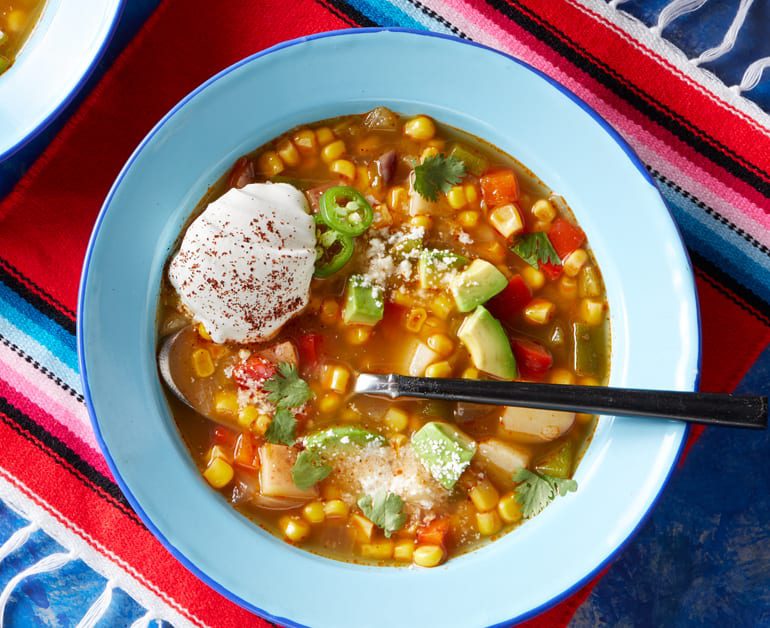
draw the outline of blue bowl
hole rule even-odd
[[[223,595],[263,616],[286,624],[334,627],[412,625],[474,626],[504,624],[533,615],[576,589],[613,557],[638,527],[658,497],[679,454],[687,430],[681,422],[604,417],[577,472],[578,492],[555,502],[539,516],[498,541],[434,569],[370,567],[336,562],[292,547],[248,522],[203,482],[182,442],[163,397],[155,366],[156,312],[163,263],[196,202],[239,156],[297,124],[385,105],[409,115],[420,111],[483,138],[518,158],[568,201],[589,238],[605,279],[612,316],[612,385],[689,390],[697,384],[700,345],[698,310],[691,268],[675,226],[659,194],[636,157],[610,127],[577,98],[521,62],[487,48],[449,37],[392,29],[365,29],[330,33],[287,42],[246,59],[215,76],[184,99],[152,130],[128,161],[106,199],[90,242],[81,285],[78,319],[80,363],[87,403],[102,449],[121,488],[147,525],[177,558]]]
[[[47,0],[35,28],[19,53],[13,66],[0,76],[0,161],[14,153],[44,129],[72,99],[89,76],[110,40],[118,21],[124,0]]]

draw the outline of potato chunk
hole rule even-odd
[[[260,494],[270,497],[295,498],[313,498],[318,494],[315,487],[305,490],[300,489],[294,484],[291,472],[297,456],[297,451],[289,446],[270,444],[265,444],[259,448],[260,468]]]
[[[506,407],[500,418],[501,427],[507,432],[526,435],[540,441],[551,441],[565,434],[573,425],[575,418],[575,413],[516,407]]]
[[[284,362],[295,365],[298,364],[298,354],[294,344],[290,341],[285,341],[276,344],[260,352],[259,355],[272,362],[277,363]]]
[[[528,466],[530,461],[530,456],[527,450],[491,437],[490,439],[478,443],[475,463],[479,466],[498,483],[510,485],[515,472]]]

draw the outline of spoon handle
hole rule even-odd
[[[595,414],[615,414],[640,417],[676,419],[705,424],[762,429],[767,427],[768,405],[767,397],[711,393],[664,391],[535,383],[411,377],[396,375],[380,375],[360,374],[356,383],[356,392],[368,394],[384,394],[393,398],[402,396],[497,405],[508,405],[560,411],[574,411]]]

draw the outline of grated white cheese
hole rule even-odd
[[[462,244],[469,245],[475,241],[473,239],[468,233],[461,229],[457,235],[458,239]]]

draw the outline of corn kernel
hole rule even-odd
[[[317,140],[320,145],[323,146],[330,144],[335,138],[333,131],[327,127],[322,127],[315,130]]]
[[[447,324],[442,320],[433,315],[429,315],[426,319],[424,324],[424,328],[432,333],[439,333],[443,332],[447,330]]]
[[[270,416],[266,414],[259,414],[255,422],[252,427],[253,431],[262,434],[266,433],[272,420]]]
[[[315,524],[321,523],[325,520],[324,504],[319,501],[313,501],[305,505],[302,510],[302,516],[308,523]]]
[[[401,432],[405,430],[408,424],[409,416],[407,412],[400,408],[393,406],[391,406],[386,412],[383,417],[383,421],[390,430],[396,432]]]
[[[192,359],[193,369],[197,377],[204,378],[211,376],[215,370],[211,355],[209,351],[205,349],[196,349],[192,355]]]
[[[524,230],[524,223],[519,211],[515,205],[511,203],[495,208],[489,215],[488,220],[497,231],[506,238],[519,233]]]
[[[347,407],[342,410],[340,414],[340,418],[344,421],[349,422],[359,422],[361,418],[360,413],[351,407]]]
[[[403,562],[411,562],[412,560],[415,547],[414,541],[411,539],[404,539],[396,542],[393,549],[393,558],[398,561]]]
[[[21,32],[24,28],[27,22],[28,16],[27,12],[20,9],[17,9],[10,11],[6,18],[6,22],[9,32]]]
[[[369,187],[371,179],[370,175],[369,170],[366,166],[358,166],[356,169],[356,181],[359,187],[364,188]]]
[[[542,325],[548,323],[552,318],[555,311],[555,307],[553,303],[545,299],[535,298],[524,309],[524,315],[525,319],[534,324]]]
[[[318,149],[318,144],[315,132],[311,129],[304,129],[295,133],[293,140],[298,151],[304,155],[313,155],[317,153]]]
[[[420,161],[423,162],[426,160],[439,154],[438,148],[434,146],[427,146],[422,152],[420,156]]]
[[[439,333],[430,335],[427,339],[427,346],[442,357],[449,356],[454,350],[454,342],[445,334]]]
[[[311,529],[307,522],[296,516],[284,516],[279,519],[279,526],[285,537],[289,540],[296,543],[300,542],[309,536]]]
[[[444,559],[444,551],[442,547],[438,545],[421,545],[413,550],[413,563],[419,566],[428,568],[438,566]]]
[[[373,536],[374,530],[374,523],[364,516],[356,513],[355,513],[350,516],[349,525],[354,531],[357,540],[361,542],[370,542]]]
[[[332,499],[324,503],[324,510],[326,518],[347,518],[349,511],[349,507],[346,502],[339,499]]]
[[[470,367],[464,370],[461,377],[464,379],[479,379],[480,373],[476,368]]]
[[[589,376],[584,376],[580,378],[578,384],[585,386],[599,386],[599,381],[595,377]]]
[[[217,413],[222,414],[228,414],[235,415],[238,411],[238,403],[236,394],[233,392],[220,391],[215,394],[214,401],[214,406]]]
[[[393,302],[399,305],[406,307],[412,306],[415,302],[414,298],[409,294],[402,290],[397,290],[391,294],[391,298]]]
[[[522,516],[520,507],[514,493],[508,493],[499,500],[497,507],[497,510],[500,517],[505,523],[514,523],[521,520]]]
[[[434,138],[428,141],[426,145],[436,148],[440,152],[444,151],[446,143],[445,140],[438,138]]]
[[[453,370],[451,364],[446,361],[441,361],[428,366],[425,371],[425,377],[434,378],[446,378],[451,376]]]
[[[369,341],[372,334],[372,330],[371,326],[361,325],[355,325],[348,328],[345,333],[346,340],[349,344],[357,346],[362,345]]]
[[[602,321],[604,317],[604,306],[603,302],[595,299],[585,298],[581,300],[580,307],[580,315],[582,320],[587,324],[593,326],[599,325]]]
[[[415,307],[410,310],[405,320],[404,324],[407,330],[417,333],[422,329],[424,323],[427,318],[427,313],[424,307]]]
[[[578,291],[578,283],[575,278],[564,275],[559,279],[559,292],[564,298],[573,299],[577,297]]]
[[[203,339],[207,341],[211,341],[211,337],[210,335],[203,324],[204,323],[199,323],[197,327],[197,331],[199,336]]]
[[[373,543],[365,543],[360,546],[360,552],[363,557],[372,560],[386,560],[392,558],[394,546],[394,542],[390,539],[384,539]]]
[[[578,248],[569,254],[562,262],[564,273],[570,277],[576,277],[588,259],[588,254],[584,249]]]
[[[356,167],[351,161],[343,159],[339,159],[332,162],[330,166],[330,171],[346,178],[351,181],[356,177]]]
[[[321,490],[322,498],[327,501],[334,500],[339,500],[341,496],[341,491],[336,485],[328,483],[323,483]],[[324,504],[324,511],[326,508]]]
[[[494,264],[499,264],[504,262],[507,254],[507,250],[504,245],[497,241],[493,241],[483,245],[481,248],[481,257]]]
[[[325,389],[334,391],[341,394],[346,392],[350,377],[350,372],[346,367],[339,365],[327,365],[324,371],[322,382],[322,384]]]
[[[334,412],[341,406],[342,400],[341,396],[334,392],[329,392],[324,394],[319,403],[319,410],[321,413],[328,414]]]
[[[379,150],[382,144],[382,139],[379,133],[373,133],[366,136],[358,142],[357,151],[362,154],[370,154]]]
[[[592,266],[586,266],[581,269],[579,283],[579,292],[581,297],[595,297],[600,296],[601,292],[600,281],[596,269]]]
[[[595,415],[584,413],[576,413],[575,418],[576,422],[580,424],[584,425],[588,424],[594,420]]]
[[[280,156],[275,151],[266,151],[260,155],[257,161],[259,169],[259,171],[269,177],[280,174],[284,169],[284,163]]]
[[[532,213],[538,220],[549,224],[556,216],[556,210],[548,199],[541,199],[536,201],[532,207]]]
[[[458,185],[450,188],[450,189],[446,194],[448,204],[453,209],[458,210],[463,208],[467,203],[464,187]]]
[[[390,210],[397,212],[402,211],[406,204],[408,199],[408,195],[406,189],[401,186],[395,186],[390,189],[387,198],[387,205]]]
[[[278,143],[276,150],[278,154],[286,165],[293,167],[297,166],[300,162],[300,156],[298,150],[289,138],[285,138]]]
[[[209,464],[202,474],[212,487],[219,489],[225,486],[232,480],[234,473],[232,466],[227,461],[219,457],[215,457]]]
[[[545,275],[539,270],[527,265],[522,269],[521,274],[522,278],[532,292],[542,288],[545,283]]]
[[[210,450],[208,454],[208,458],[209,462],[210,462],[218,458],[220,458],[230,463],[232,459],[230,455],[221,445],[214,445]]]
[[[531,230],[533,232],[546,232],[550,229],[551,223],[542,221],[537,221],[532,225]]]
[[[426,230],[430,230],[433,224],[432,218],[428,215],[423,214],[412,217],[409,222],[411,226],[416,227],[420,227]]]
[[[476,513],[476,519],[477,527],[481,535],[486,536],[490,536],[495,534],[501,530],[503,523],[498,513],[494,510],[489,512],[482,512]]]
[[[238,411],[238,422],[241,427],[248,428],[257,420],[260,414],[257,408],[251,405],[246,405]]]
[[[345,143],[341,140],[337,140],[324,146],[321,152],[321,156],[324,162],[331,163],[341,157],[345,152],[346,148]]]
[[[428,117],[423,115],[419,115],[407,121],[404,126],[404,133],[408,136],[419,141],[426,141],[431,139],[434,137],[436,130],[434,122]]]
[[[457,218],[458,221],[462,227],[471,229],[477,226],[480,218],[480,215],[478,211],[467,210],[460,212]]]
[[[454,308],[454,304],[448,295],[443,293],[436,296],[428,305],[429,310],[434,314],[443,320],[446,320]]]
[[[550,383],[557,384],[570,385],[575,383],[575,378],[574,374],[570,371],[566,369],[560,368],[556,368],[551,371],[549,379]]]
[[[399,433],[392,435],[389,439],[391,445],[397,450],[404,446],[409,442],[409,438],[406,435]]]
[[[472,205],[477,203],[479,197],[478,192],[477,186],[473,183],[465,183],[464,190],[467,203]]]
[[[469,491],[469,497],[478,511],[483,512],[489,511],[493,509],[497,506],[499,499],[499,494],[496,488],[486,479],[480,482]]]
[[[321,304],[320,317],[322,323],[326,325],[331,325],[337,322],[339,314],[339,305],[336,300],[328,298],[323,300]]]

